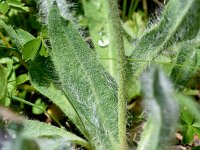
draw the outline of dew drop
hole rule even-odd
[[[97,1],[96,4],[97,9],[100,9],[101,5],[99,1]]]
[[[104,38],[102,38],[98,41],[98,45],[102,47],[107,47],[109,44],[109,40]]]

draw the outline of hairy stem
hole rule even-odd
[[[119,17],[117,1],[113,0],[109,0],[110,11],[111,19],[112,23],[113,21],[113,40],[116,45],[114,47],[117,53],[117,57],[118,73],[118,117],[119,143],[119,149],[123,149],[123,150],[127,149],[126,134],[126,101],[125,76],[125,66],[126,62],[124,48],[123,43],[123,39],[121,33],[121,26]]]

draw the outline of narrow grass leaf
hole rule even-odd
[[[112,77],[108,75],[103,67],[97,59],[93,51],[90,50],[79,34],[70,22],[62,17],[56,4],[53,4],[48,17],[48,24],[50,40],[52,45],[52,51],[49,52],[61,83],[61,89],[66,95],[78,114],[80,118],[82,123],[85,127],[87,134],[84,134],[89,141],[95,149],[117,149],[118,144],[117,117],[117,86]]]

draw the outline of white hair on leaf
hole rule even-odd
[[[56,2],[59,8],[61,14],[64,18],[73,22],[75,21],[71,11],[71,8],[75,6],[75,4],[71,2],[67,2],[66,0],[38,0],[37,2],[39,10],[39,14],[41,17],[41,22],[45,24],[47,24],[47,18],[49,17],[47,17],[51,7],[54,2]]]

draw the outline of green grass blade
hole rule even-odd
[[[62,90],[69,99],[69,100],[79,115],[88,133],[84,135],[87,136],[86,137],[95,149],[116,149],[118,141],[117,120],[117,86],[113,79],[106,72],[100,63],[97,59],[95,55],[88,47],[79,34],[69,21],[65,20],[60,14],[58,7],[54,4],[51,9],[48,17],[48,24],[50,40],[52,45],[52,50],[50,53],[51,57],[59,78],[61,82],[61,86]]]
[[[81,123],[79,118],[74,109],[68,100],[60,89],[59,81],[60,82],[52,63],[52,62],[49,57],[46,57],[38,56],[31,62],[29,70],[30,81],[33,86],[41,93],[47,97],[57,105],[63,111],[66,116],[68,116],[71,121],[75,123],[79,130],[83,133],[85,132],[85,128],[84,127]]]
[[[6,97],[7,93],[7,76],[5,71],[2,65],[0,63],[0,91],[1,89],[0,96],[0,101],[1,105],[3,100],[4,101]]]
[[[198,0],[170,0],[167,5],[163,13],[163,17],[162,17],[160,22],[155,27],[144,34],[135,46],[135,48],[130,57],[132,59],[148,60],[150,61],[154,59],[164,48],[169,46],[173,44],[175,42],[179,42],[185,40],[190,40],[196,36],[199,30],[200,26],[199,27],[200,13],[200,1]],[[130,81],[129,87],[134,86],[131,81],[137,80],[141,73],[146,67],[149,63],[143,63],[137,62],[131,63],[130,61],[129,66],[132,69],[129,69],[128,77]]]
[[[174,96],[173,97],[172,89],[173,91],[171,84],[162,72],[161,73],[158,69],[154,69],[151,73],[147,75],[145,79],[143,80],[142,85],[143,92],[145,96],[146,109],[151,111],[143,133],[139,145],[138,150],[165,150],[169,149],[170,144],[175,132],[176,132],[176,128],[178,120],[179,113],[178,108],[178,106]]]
[[[81,138],[63,129],[50,125],[37,121],[31,120],[24,120],[23,123],[24,126],[22,134],[27,137],[31,138],[35,138],[45,136],[59,136],[63,138],[69,142],[75,143],[83,146],[89,149],[90,149],[88,142]]]

